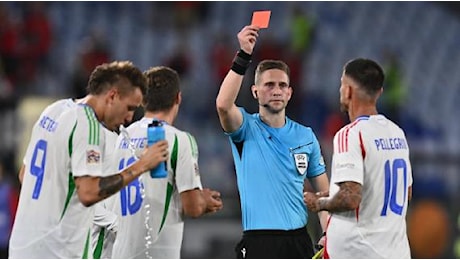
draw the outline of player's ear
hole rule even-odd
[[[349,84],[348,84],[346,85],[345,86],[345,91],[344,95],[346,99],[350,99],[352,98],[352,94],[354,91],[353,86]]]
[[[257,90],[254,84],[251,88],[253,96],[255,99],[258,99],[258,95]]]
[[[289,86],[288,89],[288,100],[290,100],[292,96],[293,90],[293,88]]]
[[[377,97],[380,97],[382,94],[384,90],[384,89],[382,86],[378,92]]]
[[[177,96],[176,97],[175,103],[180,105],[182,100],[182,97],[181,92],[178,92]]]
[[[117,95],[118,95],[118,89],[114,87],[112,88],[107,91],[106,98],[109,103],[112,103]]]

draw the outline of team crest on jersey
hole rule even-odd
[[[304,173],[306,172],[308,165],[308,155],[305,153],[297,153],[299,154],[294,154],[294,156],[296,167],[300,175],[306,174]]]
[[[86,152],[87,156],[87,163],[90,164],[95,163],[99,163],[100,159],[100,153],[94,150],[90,150]]]

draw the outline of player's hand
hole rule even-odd
[[[310,210],[313,212],[319,212],[320,210],[319,200],[320,196],[314,193],[310,192],[304,192],[304,201],[309,210]]]
[[[168,150],[168,143],[166,140],[162,140],[157,142],[151,146],[146,148],[143,152],[141,157],[139,161],[144,164],[144,167],[147,171],[156,167],[162,162],[166,161],[168,158],[169,153]]]
[[[202,191],[203,195],[207,205],[206,210],[207,213],[212,212],[216,212],[222,209],[223,207],[223,203],[220,196],[220,193],[217,191],[212,190],[208,188],[204,188]]]
[[[245,52],[249,54],[252,54],[256,41],[257,41],[259,28],[256,26],[249,25],[242,28],[242,30],[237,35],[240,46],[241,49]]]

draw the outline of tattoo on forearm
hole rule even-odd
[[[362,194],[362,189],[360,184],[353,182],[344,182],[339,184],[340,190],[333,198],[328,201],[327,206],[328,211],[333,212],[340,212],[347,211],[355,209],[357,204],[358,206],[361,201]],[[325,204],[321,206],[326,206]]]
[[[99,196],[103,197],[107,197],[115,193],[120,190],[123,186],[123,178],[121,174],[117,174],[117,175],[110,176],[101,178],[99,184]]]

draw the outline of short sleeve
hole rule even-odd
[[[333,162],[334,172],[333,179],[334,183],[338,183],[347,181],[351,181],[363,184],[363,160],[362,149],[360,140],[359,135],[359,131],[354,128],[350,129],[344,128],[336,134],[334,138],[334,149]]]
[[[311,152],[308,164],[307,175],[309,177],[315,177],[322,174],[322,173],[326,172],[326,169],[320,146],[318,141],[314,133],[312,132],[311,131],[312,141],[312,152]]]
[[[71,167],[73,175],[77,177],[86,175],[95,176],[102,176],[104,167],[103,162],[104,140],[104,134],[102,130],[102,127],[93,114],[89,113],[84,113],[82,109],[77,109],[77,122],[75,127],[71,133],[70,139],[72,140],[71,153]]]
[[[239,109],[242,114],[242,118],[243,120],[241,125],[239,129],[238,129],[232,133],[227,133],[227,132],[224,134],[228,135],[233,142],[238,143],[242,142],[245,138],[246,136],[246,132],[248,121],[249,121],[248,118],[250,115],[246,112],[244,108],[240,107],[239,108]]]
[[[194,137],[190,134],[185,132],[178,132],[175,137],[174,144],[172,148],[171,163],[172,168],[175,173],[176,179],[176,183],[179,193],[197,188],[202,189],[201,179],[200,176],[198,162],[198,147]]]

